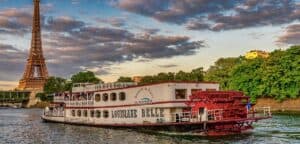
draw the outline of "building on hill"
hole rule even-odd
[[[252,50],[248,52],[247,52],[245,56],[247,60],[248,59],[254,59],[258,57],[267,58],[269,55],[269,53],[264,51],[258,50]]]

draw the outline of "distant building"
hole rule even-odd
[[[135,82],[138,83],[140,83],[143,77],[141,76],[135,76],[131,79]]]
[[[245,56],[247,60],[248,59],[254,59],[258,57],[267,58],[269,55],[269,53],[264,51],[258,50],[252,50],[248,52],[247,52]]]

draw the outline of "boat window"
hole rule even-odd
[[[90,117],[94,117],[94,115],[95,111],[94,110],[90,110]]]
[[[103,110],[103,116],[104,118],[108,118],[109,116],[109,111],[105,110],[104,112]]]
[[[124,101],[126,99],[126,95],[125,92],[120,92],[119,95],[119,100]]]
[[[110,96],[110,100],[112,101],[116,101],[117,97],[117,94],[115,93],[111,93]]]
[[[98,102],[102,99],[101,98],[100,94],[96,94],[95,97],[95,101]]]
[[[77,110],[77,116],[80,117],[81,117],[81,110]]]
[[[198,92],[202,91],[202,89],[191,89],[191,93],[192,95]]]
[[[175,98],[178,99],[186,99],[187,91],[186,89],[176,89],[175,92]]]
[[[74,111],[73,109],[71,113],[74,118],[76,114],[75,113],[75,109]]]
[[[104,93],[102,97],[103,102],[104,101],[108,101],[108,94],[106,93]]]
[[[87,117],[88,114],[86,109],[85,111],[84,109],[83,113],[84,117]]]
[[[101,111],[100,110],[96,110],[96,117],[99,118],[101,117]]]

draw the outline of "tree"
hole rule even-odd
[[[186,72],[182,71],[178,71],[180,72],[176,73],[175,78],[176,81],[185,81],[190,80],[190,74]]]
[[[230,74],[230,78],[228,80],[229,85],[229,89],[243,91],[246,95],[251,96],[251,101],[253,102],[255,101],[257,97],[261,96],[264,94],[265,86],[263,83],[263,76],[262,71],[263,73],[262,65],[264,61],[264,59],[260,58],[255,58],[257,59],[249,60],[245,60],[240,64],[234,67],[231,72]]]
[[[141,80],[140,84],[144,84],[153,83],[154,81],[154,80],[153,76],[144,76]]]
[[[267,94],[279,100],[283,100],[287,98],[296,98],[299,96],[300,90],[300,46],[293,46],[285,51],[279,50],[277,50],[271,53],[269,59],[265,61],[263,74],[264,76],[264,82],[267,88],[266,93]]]
[[[97,78],[93,72],[87,71],[85,72],[80,72],[76,74],[71,77],[72,83],[96,83],[94,84],[99,83],[103,83],[103,81],[101,79]]]
[[[158,73],[157,75],[149,76],[144,76],[141,81],[141,84],[153,83],[158,82],[175,81],[199,81],[197,82],[203,81],[204,76],[204,72],[202,67],[200,68],[195,69],[190,72],[179,71],[178,73],[169,72],[167,73]]]
[[[53,101],[53,96],[49,96],[44,93],[37,93],[36,96],[37,97],[42,101]]]
[[[119,82],[133,82],[133,81],[131,77],[126,77],[120,76],[122,77],[118,77],[120,78],[116,81]]]
[[[44,93],[47,94],[52,94],[58,92],[62,92],[66,90],[65,87],[67,83],[68,82],[64,79],[59,77],[49,77],[44,86]]]
[[[220,84],[221,89],[226,90],[230,89],[229,88],[229,79],[231,76],[230,74],[234,67],[240,63],[244,59],[241,57],[236,57],[238,58],[231,57],[229,58],[221,58],[216,61],[213,66],[209,66],[211,67],[206,71],[205,78],[203,78],[207,81],[210,81],[219,82]]]
[[[204,80],[204,72],[202,67],[195,69],[192,70],[190,74],[191,74],[191,79],[190,80],[199,82]]]

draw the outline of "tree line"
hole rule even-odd
[[[288,98],[296,98],[300,97],[300,46],[293,46],[285,50],[276,50],[270,53],[269,57],[265,58],[245,59],[244,57],[228,58],[222,58],[216,61],[215,64],[208,69],[205,76],[205,80],[211,81],[215,81],[219,82],[222,89],[227,90],[236,90],[243,91],[246,95],[250,96],[252,101],[254,101],[260,97],[270,97],[280,101],[284,100]]]
[[[168,81],[196,81],[194,82],[208,81],[219,82],[222,90],[234,90],[243,91],[246,95],[250,96],[252,101],[254,101],[260,97],[270,97],[279,100],[283,100],[289,98],[297,98],[300,94],[300,46],[293,46],[286,50],[276,50],[270,53],[269,58],[264,58],[246,59],[242,56],[238,57],[224,58],[219,59],[205,72],[202,67],[194,69],[189,72],[180,71],[178,72],[159,73],[155,75],[144,76],[141,80],[140,84],[144,84]],[[83,83],[87,82],[92,83],[104,83],[101,79],[97,78],[93,72],[88,71],[84,72],[80,72],[72,76],[68,82],[66,79],[58,77],[50,77],[45,85],[43,95],[51,94],[57,92],[70,91],[73,83]],[[131,78],[122,76],[115,82],[133,82]]]

